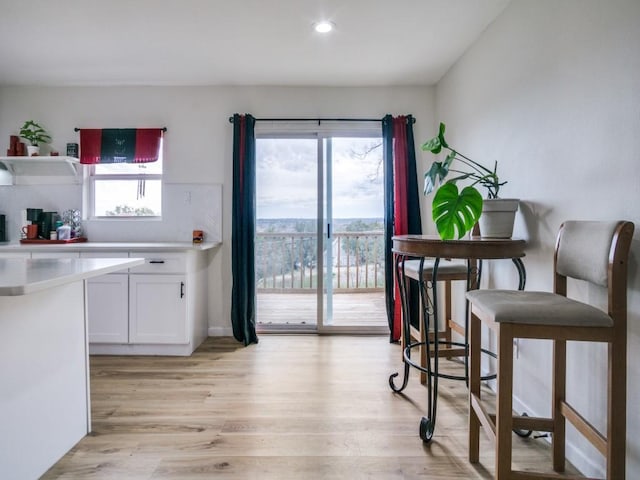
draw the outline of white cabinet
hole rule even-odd
[[[127,275],[113,274],[93,279],[88,282],[89,328],[90,354],[190,355],[208,335],[207,296],[207,252],[195,250],[181,251],[139,251],[124,252],[83,252],[82,256],[98,256],[123,254],[131,258],[145,258],[145,264],[131,269]]]
[[[129,338],[131,343],[143,343],[174,344],[187,343],[187,338],[186,279],[183,275],[141,274],[131,274],[129,288]]]
[[[0,257],[45,258],[145,258],[145,264],[130,269],[127,273],[121,272],[91,278],[86,281],[89,345],[90,354],[129,355],[190,355],[208,336],[208,283],[207,278],[208,256],[207,250],[191,248],[169,249],[155,248],[151,243],[139,248],[132,246],[110,248],[107,244],[93,246],[84,245],[63,245],[58,249],[21,246],[19,250],[0,250]]]
[[[89,343],[106,343],[125,344],[129,342],[129,323],[128,319],[129,303],[129,276],[125,274],[110,274],[90,279],[86,283],[87,287],[88,309]]]
[[[128,319],[129,301],[129,277],[127,273],[114,273],[89,279],[86,283],[87,287],[89,343],[117,344],[125,344],[129,342],[129,323]],[[128,252],[96,251],[79,253],[81,258],[128,258]]]

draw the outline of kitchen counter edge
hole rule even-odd
[[[139,251],[160,250],[164,251],[209,250],[219,246],[222,242],[205,242],[201,244],[194,244],[190,242],[95,242],[89,241],[81,243],[51,244],[22,244],[18,243],[0,244],[0,252],[33,251],[103,251],[107,250],[112,251]]]
[[[0,282],[0,297],[26,295],[81,280],[139,266],[144,264],[144,258],[114,259],[100,259],[87,258],[83,259],[36,259],[32,260],[16,259],[0,259],[4,274]]]

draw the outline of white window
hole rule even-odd
[[[91,204],[91,218],[119,218],[160,217],[162,213],[162,182],[163,166],[162,143],[159,157],[157,161],[148,163],[123,163],[101,164],[92,165],[89,175],[89,197]]]

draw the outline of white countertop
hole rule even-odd
[[[133,267],[144,264],[144,258],[118,258],[100,259],[86,258],[84,259],[0,259],[0,296],[13,296],[24,295],[61,285]]]
[[[189,242],[89,242],[58,244],[24,244],[16,243],[0,244],[0,252],[27,251],[87,251],[110,250],[139,251],[159,250],[168,251],[203,250],[208,250],[220,245],[220,242],[205,242],[201,244],[194,244]]]

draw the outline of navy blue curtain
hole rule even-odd
[[[232,293],[231,320],[234,337],[245,345],[258,342],[255,327],[256,297],[255,282],[255,248],[254,244],[255,232],[255,192],[256,186],[255,163],[255,118],[248,114],[244,115],[234,114],[233,119],[234,130],[233,137],[233,181],[232,204]]]
[[[393,181],[393,124],[391,115],[387,115],[383,118],[382,125],[383,148],[384,198],[384,236],[385,256],[384,260],[385,264],[385,300],[388,323],[390,331],[390,340],[394,342],[393,335],[393,322],[395,306],[394,295],[394,287],[395,283],[394,266],[392,250],[392,245],[394,210]]]
[[[382,121],[384,177],[384,203],[385,265],[385,298],[391,343],[399,340],[401,331],[400,324],[400,300],[395,298],[397,294],[392,247],[392,236],[403,234],[422,234],[421,223],[413,124],[414,120],[411,115],[395,117],[386,114]],[[418,312],[419,298],[417,289],[410,291],[409,306],[411,312]]]

